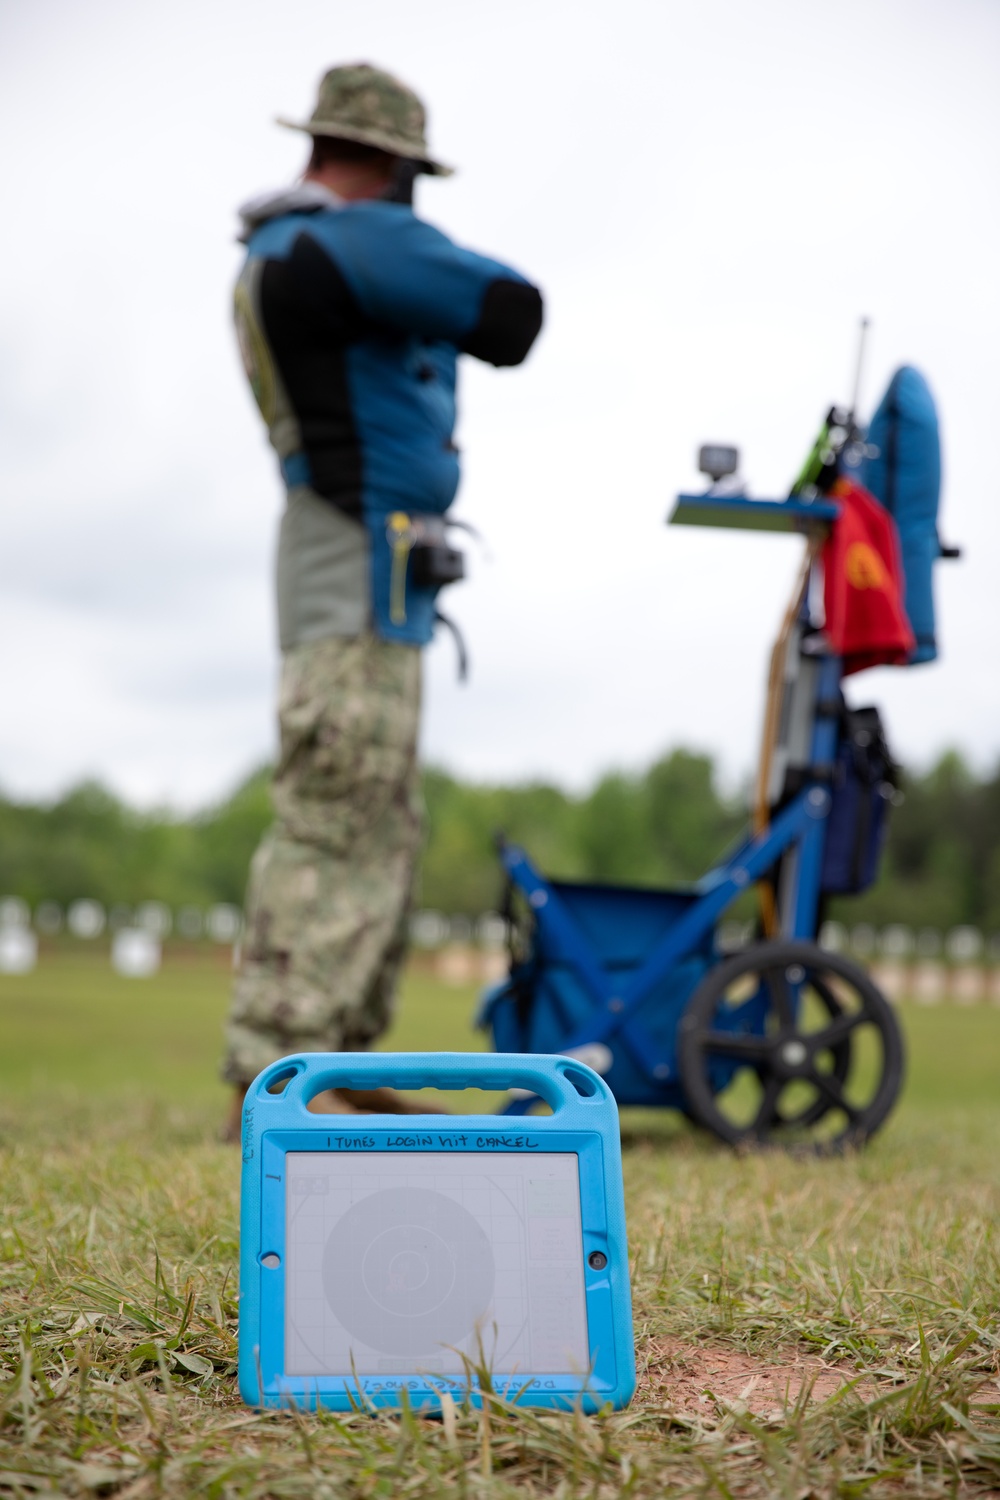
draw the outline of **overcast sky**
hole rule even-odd
[[[486,533],[490,550],[446,603],[465,628],[474,666],[470,685],[459,687],[447,637],[428,652],[425,755],[472,777],[546,776],[580,787],[608,765],[637,767],[675,743],[712,750],[733,783],[755,758],[767,653],[799,555],[798,539],[665,528],[672,494],[695,483],[693,452],[704,439],[738,442],[754,495],[785,493],[828,403],[849,398],[858,315],[874,318],[862,405],[869,413],[897,364],[913,361],[928,374],[942,413],[946,473],[942,531],[966,556],[938,569],[940,664],[855,678],[852,699],[883,702],[896,754],[915,765],[956,744],[984,768],[1000,753],[1000,481],[998,475],[1000,9],[995,0],[572,0],[170,0],[5,0],[0,6],[0,179],[4,224],[0,302],[0,789],[45,797],[90,773],[141,802],[204,803],[272,752],[277,657],[270,573],[282,490],[239,366],[230,325],[237,203],[301,170],[305,140],[272,124],[275,114],[309,115],[319,74],[334,61],[374,60],[411,82],[429,102],[432,149],[461,170],[451,181],[420,181],[418,210],[461,242],[511,261],[545,288],[547,325],[525,368],[499,372],[464,361],[459,438],[466,468],[457,511]]]

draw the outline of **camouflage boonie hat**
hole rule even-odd
[[[393,76],[367,63],[334,67],[322,79],[315,108],[308,122],[298,122],[279,117],[276,123],[315,136],[326,136],[344,139],[375,147],[400,157],[417,162],[426,173],[443,176],[451,175],[453,169],[429,157],[425,135],[426,112],[418,96]]]

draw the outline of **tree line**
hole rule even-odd
[[[546,782],[496,787],[463,781],[436,767],[423,775],[429,828],[420,877],[418,904],[452,914],[474,915],[497,906],[501,886],[493,844],[497,830],[525,846],[547,874],[567,878],[662,887],[699,878],[715,863],[746,826],[746,796],[723,793],[711,757],[677,748],[641,772],[604,774],[588,792],[574,795]],[[85,782],[49,804],[29,803],[0,797],[0,896],[15,894],[34,906],[44,899],[67,904],[84,895],[111,907],[158,899],[173,907],[243,901],[249,857],[271,817],[267,768],[250,775],[225,801],[191,816],[136,810],[96,782]],[[978,777],[957,752],[948,753],[926,772],[906,777],[903,804],[893,809],[886,855],[878,885],[860,897],[833,902],[828,915],[846,921],[946,928],[964,923],[1000,933],[1000,768]]]

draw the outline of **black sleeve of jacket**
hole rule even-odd
[[[484,295],[477,323],[459,347],[462,351],[496,366],[510,366],[522,363],[542,326],[543,314],[542,296],[537,288],[524,282],[498,278],[488,286]]]

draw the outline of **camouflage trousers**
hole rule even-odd
[[[276,820],[252,859],[247,906],[247,925],[226,1031],[225,1080],[245,1086],[265,1065],[293,1051],[363,1050],[390,1024],[397,978],[404,951],[411,891],[422,838],[422,813],[417,760],[421,673],[420,650],[370,636],[332,637],[295,646],[284,658],[279,701],[280,755],[272,786]]]

